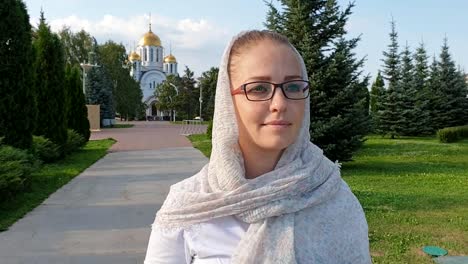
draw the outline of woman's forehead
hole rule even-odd
[[[300,64],[299,59],[294,51],[290,48],[282,44],[283,47],[274,46],[272,47],[261,47],[247,51],[237,58],[235,62],[235,78],[245,80],[250,79],[272,81],[278,78],[282,80],[301,78],[302,74],[301,64]]]

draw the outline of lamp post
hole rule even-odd
[[[198,84],[198,86],[200,90],[199,100],[200,106],[199,116],[201,121],[203,121],[202,116],[202,101],[203,103],[202,96],[202,86]]]
[[[86,71],[92,68],[93,67],[99,67],[98,65],[94,64],[95,65],[87,63],[83,62],[84,63],[80,63],[81,68],[82,66],[83,72],[83,92],[86,96],[85,84],[86,76],[86,74],[87,76]]]
[[[179,93],[178,89],[174,84],[170,83],[168,84],[170,85],[175,89],[177,97],[179,94]],[[175,123],[176,119],[176,112],[175,110],[171,110],[173,111],[173,120]],[[172,102],[172,97],[171,99],[171,104]]]

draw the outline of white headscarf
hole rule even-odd
[[[370,263],[366,220],[361,206],[346,184],[341,178],[339,166],[325,157],[322,150],[310,142],[309,129],[310,118],[309,99],[306,100],[303,122],[297,140],[285,149],[274,170],[253,179],[246,179],[242,154],[238,145],[238,129],[228,73],[228,63],[232,44],[241,36],[248,32],[242,32],[233,38],[226,48],[220,64],[216,91],[212,141],[212,151],[210,161],[198,174],[171,186],[169,194],[156,217],[155,224],[162,228],[183,228],[215,218],[231,215],[251,224],[232,255],[231,263],[236,264],[265,263]],[[307,81],[307,73],[302,57],[296,52],[302,67],[302,76]]]

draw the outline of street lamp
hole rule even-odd
[[[87,76],[86,71],[92,68],[93,67],[100,67],[96,64],[91,64],[83,62],[84,63],[80,63],[81,68],[82,66],[83,72],[83,93],[86,94],[85,88],[85,84],[86,74]]]
[[[202,116],[202,101],[203,103],[202,96],[202,86],[198,84],[198,86],[200,89],[199,101],[200,105],[200,109],[199,114],[200,112],[199,116],[201,121],[203,121]]]
[[[168,84],[173,87],[175,89],[177,97],[179,94],[178,88],[174,85],[175,84],[170,83]],[[175,123],[176,119],[176,112],[175,110],[171,110],[173,111],[173,120]],[[172,101],[172,97],[171,100],[171,104],[173,104]]]

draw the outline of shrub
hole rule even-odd
[[[39,159],[45,163],[49,163],[58,160],[60,157],[60,147],[56,144],[43,136],[33,136],[33,140],[32,151],[34,155],[35,156]]]
[[[75,131],[71,129],[67,129],[69,130],[67,131],[68,135],[66,143],[64,149],[65,154],[68,154],[84,146],[86,142],[85,138],[82,135]]]
[[[206,133],[209,139],[212,139],[212,132],[213,124],[213,120],[210,120],[208,124],[207,130]]]
[[[450,143],[455,142],[464,138],[468,138],[468,125],[464,126],[452,127],[449,127],[438,130],[437,135],[439,139],[440,142],[446,143]]]
[[[31,173],[39,164],[34,158],[34,156],[30,154],[25,150],[18,149],[7,145],[0,145],[0,200],[4,201],[9,199],[22,190],[29,186],[30,181],[29,181]]]

